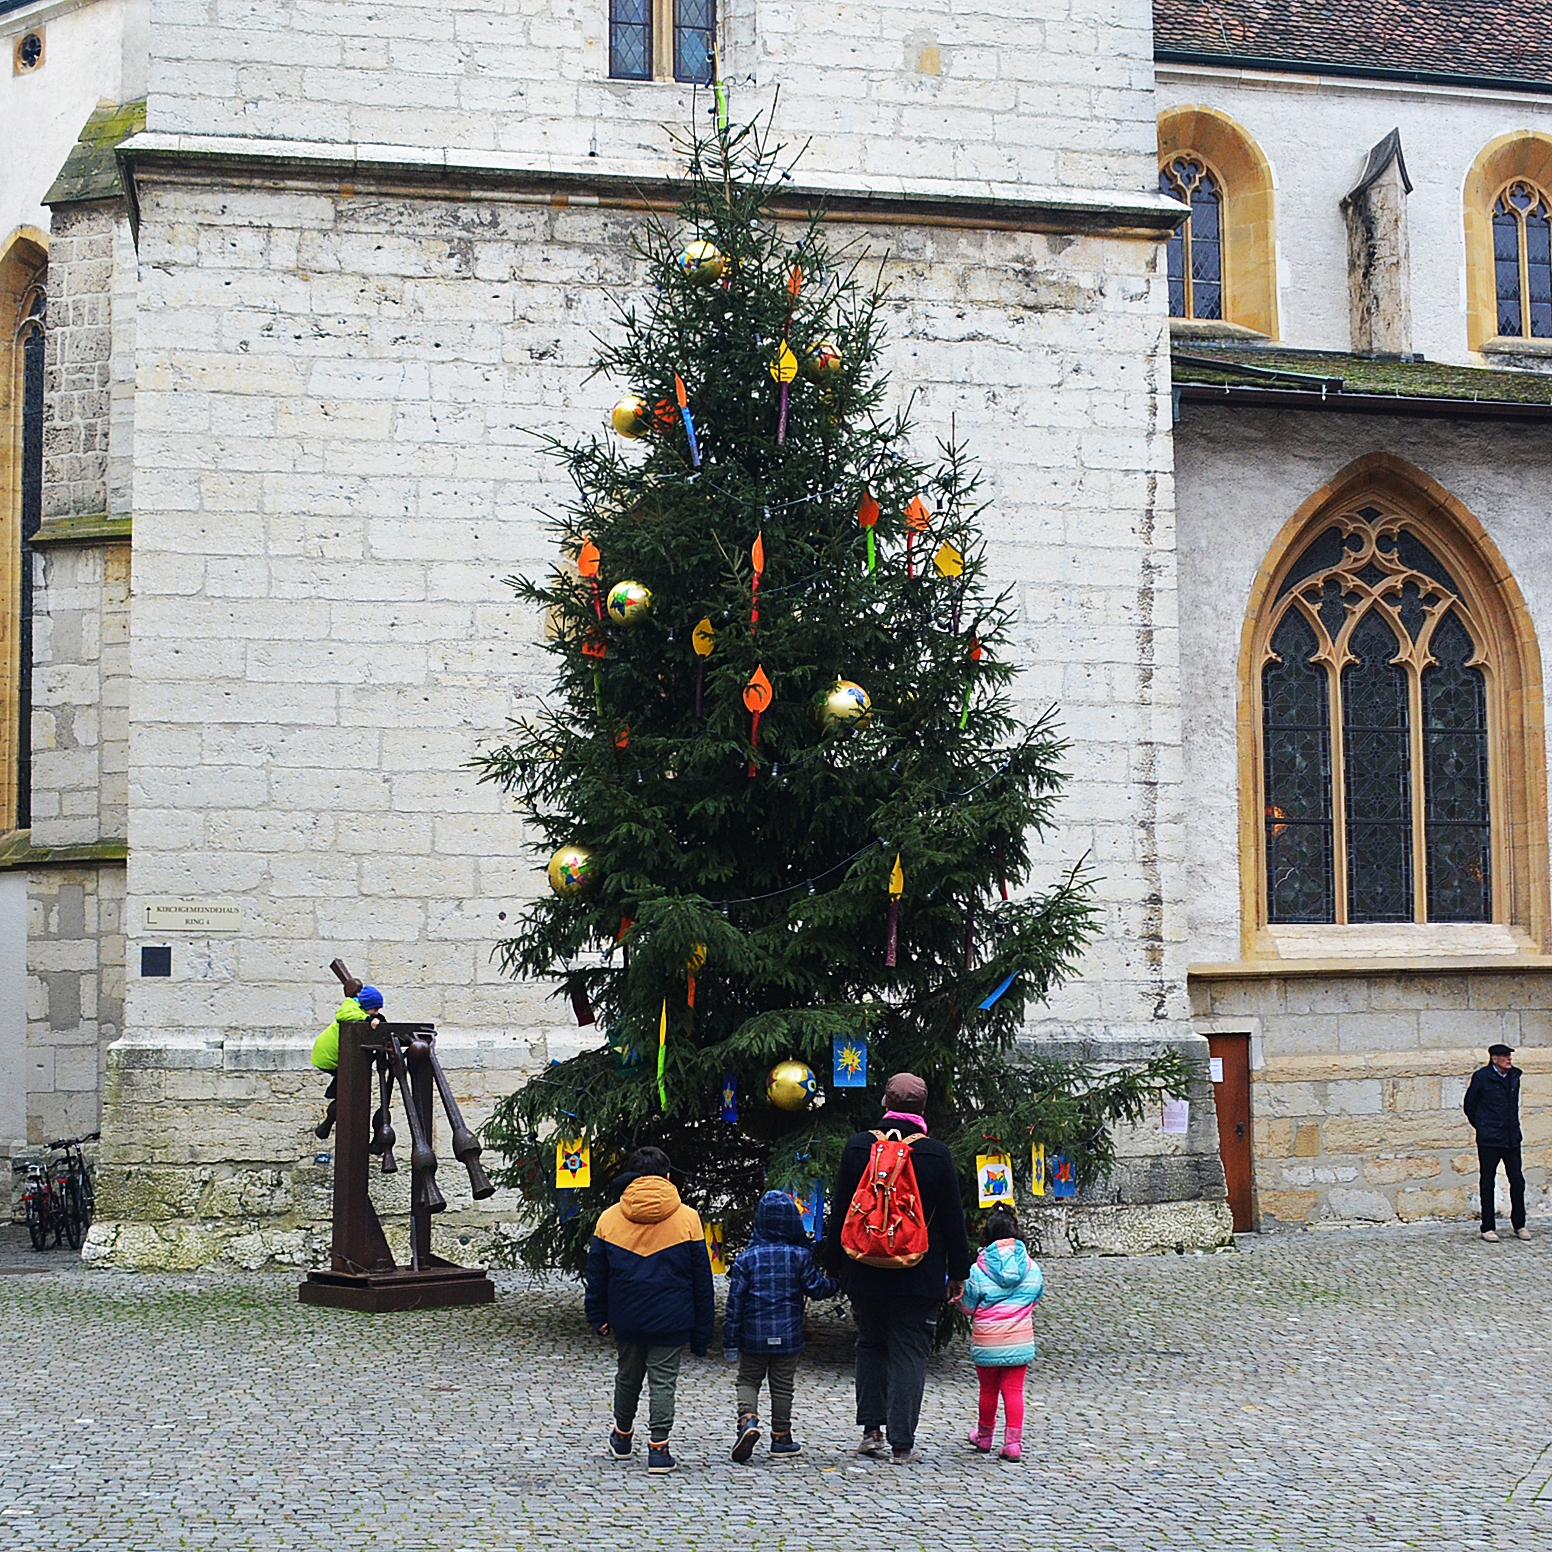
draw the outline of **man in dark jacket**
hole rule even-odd
[[[1513,1234],[1526,1241],[1532,1237],[1526,1225],[1525,1184],[1521,1159],[1522,1135],[1519,1120],[1520,1070],[1512,1065],[1513,1048],[1501,1043],[1488,1047],[1489,1064],[1475,1071],[1464,1097],[1463,1110],[1476,1132],[1480,1174],[1481,1230],[1484,1241],[1497,1242],[1494,1201],[1497,1167],[1502,1161],[1510,1190]]]
[[[633,1451],[632,1433],[644,1377],[649,1388],[649,1428],[648,1471],[655,1475],[676,1469],[667,1441],[674,1419],[678,1373],[686,1346],[703,1358],[707,1353],[714,1326],[714,1291],[704,1230],[696,1211],[683,1204],[669,1178],[670,1162],[661,1149],[640,1148],[628,1161],[622,1200],[601,1214],[588,1254],[584,1314],[595,1331],[615,1338],[618,1360],[614,1399],[615,1424],[607,1444],[611,1458],[627,1462]]]
[[[886,1430],[893,1463],[910,1464],[922,1458],[914,1446],[928,1363],[941,1303],[959,1298],[972,1263],[957,1175],[948,1146],[925,1135],[911,1145],[912,1164],[928,1228],[929,1248],[922,1261],[909,1268],[873,1267],[850,1260],[841,1246],[841,1230],[854,1193],[867,1167],[875,1138],[871,1131],[852,1135],[844,1149],[828,1222],[825,1251],[828,1268],[839,1276],[857,1324],[856,1375],[857,1423],[865,1430],[858,1454],[882,1454]],[[883,1127],[905,1137],[925,1132],[926,1084],[917,1076],[904,1072],[891,1078],[885,1090]]]

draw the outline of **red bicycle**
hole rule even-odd
[[[90,1226],[95,1206],[92,1180],[82,1152],[82,1143],[98,1139],[100,1132],[78,1138],[52,1141],[47,1146],[64,1157],[44,1164],[28,1164],[23,1196],[26,1221],[33,1249],[44,1250],[51,1234],[56,1248],[67,1241],[72,1249],[79,1249]]]

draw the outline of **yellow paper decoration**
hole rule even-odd
[[[585,1138],[557,1142],[556,1155],[556,1189],[581,1189],[590,1186],[590,1150]]]
[[[709,616],[698,622],[692,633],[692,644],[697,656],[704,657],[711,653],[715,644],[715,632]]]
[[[704,1225],[704,1232],[711,1269],[714,1274],[726,1273],[724,1225],[719,1222],[709,1222]]]
[[[889,884],[889,893],[891,898],[898,899],[903,895],[904,877],[899,855],[897,854],[891,874]]]
[[[934,563],[941,576],[947,577],[959,577],[963,573],[964,561],[961,552],[953,545],[945,541],[935,553]]]
[[[788,344],[784,340],[777,358],[771,362],[769,370],[774,380],[783,384],[791,383],[798,376],[799,366],[797,358]]]
[[[1046,1196],[1046,1157],[1044,1145],[1036,1143],[1031,1147],[1031,1191],[1034,1196]]]
[[[978,1203],[982,1208],[1003,1204],[1011,1205],[1013,1201],[1013,1177],[1011,1159],[1003,1154],[977,1155],[977,1171]]]

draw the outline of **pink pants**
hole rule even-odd
[[[978,1423],[982,1430],[992,1430],[996,1421],[997,1405],[999,1394],[1003,1402],[1005,1428],[1022,1429],[1024,1418],[1024,1385],[1027,1367],[977,1366],[980,1388]]]

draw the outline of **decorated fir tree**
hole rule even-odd
[[[909,421],[879,370],[881,286],[862,279],[866,253],[832,254],[822,217],[782,222],[766,210],[782,170],[759,131],[733,127],[689,143],[685,201],[676,226],[648,225],[639,243],[653,289],[596,356],[596,374],[616,387],[612,435],[554,447],[578,493],[554,524],[561,562],[549,578],[515,582],[519,598],[546,613],[556,679],[548,706],[481,758],[482,775],[514,794],[548,854],[551,891],[528,908],[501,956],[509,974],[546,980],[601,1034],[598,1047],[547,1068],[499,1106],[485,1131],[536,1210],[523,1259],[577,1270],[621,1159],[644,1142],[663,1146],[685,1176],[684,1196],[739,1243],[762,1189],[828,1183],[847,1135],[877,1122],[883,1080],[904,1068],[928,1079],[930,1127],[955,1150],[972,1207],[976,1154],[1004,1150],[1027,1182],[1033,1141],[1069,1157],[1081,1182],[1103,1174],[1113,1156],[1108,1126],[1185,1080],[1178,1056],[1098,1073],[1021,1050],[1024,1015],[1074,968],[1092,923],[1079,870],[1029,893],[1029,843],[1052,822],[1063,748],[1050,717],[1024,724],[1011,709],[1010,609],[978,532],[977,478],[951,432],[930,464],[919,461]],[[585,1141],[591,1184],[566,1198],[556,1192],[557,1140]]]

